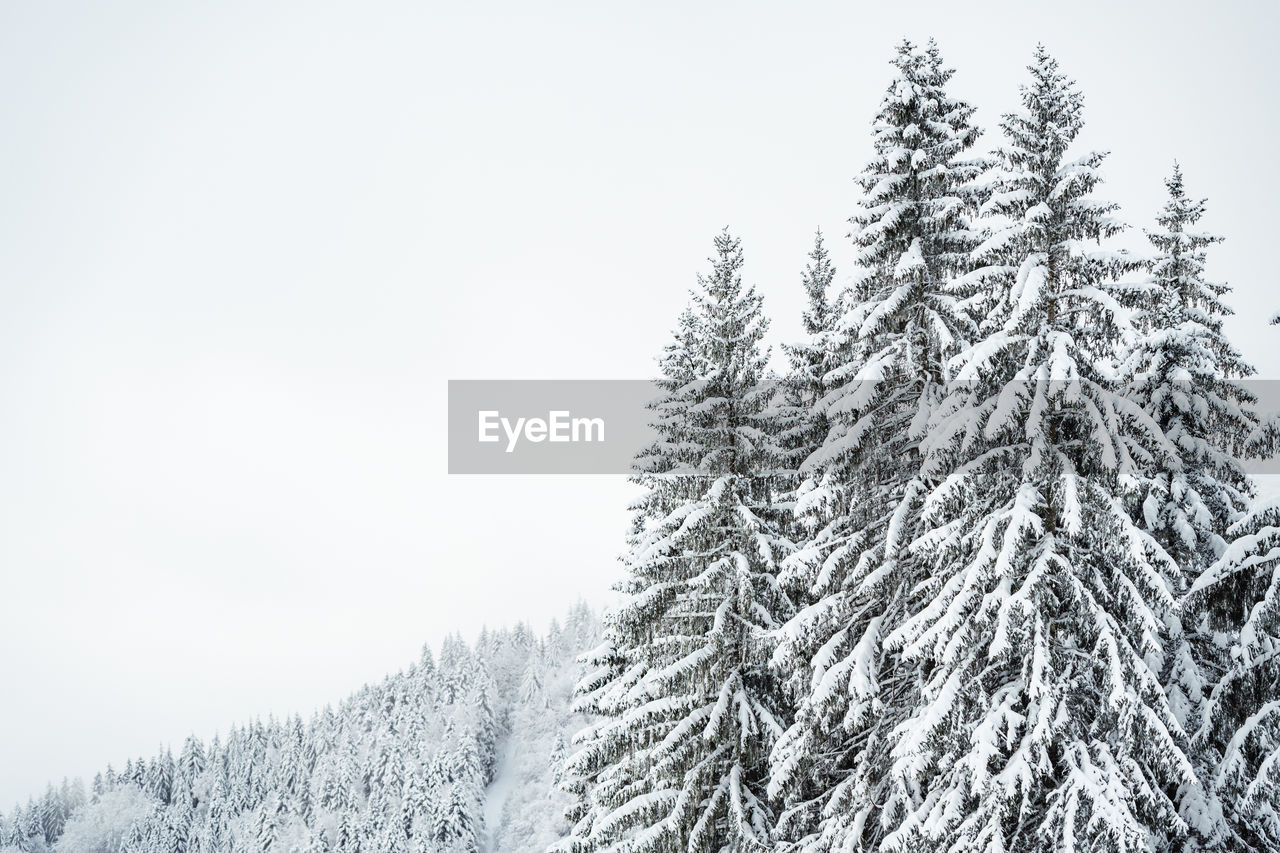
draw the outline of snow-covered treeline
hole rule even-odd
[[[191,736],[180,749],[106,768],[89,784],[66,782],[0,819],[0,850],[28,853],[158,853],[162,851],[365,851],[369,853],[472,853],[479,850],[539,852],[562,830],[560,814],[568,800],[554,785],[567,734],[583,721],[568,709],[579,669],[575,658],[598,641],[599,620],[583,605],[539,639],[527,626],[484,632],[472,648],[456,636],[446,640],[435,657],[428,649],[406,670],[360,690],[336,707],[327,707],[309,719],[255,721],[206,742]]]
[[[727,231],[715,238],[715,252],[661,359],[663,396],[652,404],[658,440],[638,456],[634,480],[642,487],[615,610],[579,690],[578,708],[594,716],[565,762],[572,828],[554,848],[559,853],[765,853],[1280,850],[1280,535],[1276,507],[1256,507],[1242,457],[1273,452],[1276,431],[1240,380],[1254,371],[1223,334],[1229,288],[1206,277],[1207,249],[1219,239],[1197,228],[1206,204],[1190,196],[1175,165],[1145,253],[1118,249],[1119,205],[1098,198],[1105,153],[1073,150],[1083,123],[1083,95],[1042,47],[1034,52],[1018,111],[1001,118],[1002,147],[981,155],[974,107],[950,93],[951,75],[936,46],[902,43],[893,62],[896,74],[871,125],[875,156],[857,179],[863,195],[851,219],[856,269],[837,293],[835,264],[820,233],[801,280],[810,303],[781,393],[766,372],[761,297],[742,281],[743,247]]]

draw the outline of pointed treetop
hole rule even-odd
[[[1019,86],[1022,102],[1028,116],[1006,115],[1002,127],[1021,144],[1033,150],[1044,150],[1050,159],[1058,160],[1083,126],[1083,95],[1074,81],[1061,72],[1057,60],[1049,54],[1043,44],[1038,44],[1035,50],[1032,63],[1027,67],[1032,77],[1031,83]]]
[[[1187,225],[1193,224],[1199,220],[1206,210],[1206,199],[1191,199],[1186,192],[1184,178],[1179,165],[1175,160],[1172,173],[1164,182],[1170,196],[1156,220],[1164,227],[1175,234],[1181,234]],[[1222,237],[1207,235],[1196,235],[1190,242],[1195,245],[1220,242]]]
[[[825,246],[822,232],[820,228],[816,231],[813,250],[808,255],[811,261],[805,268],[802,281],[808,300],[808,306],[803,315],[805,331],[812,336],[831,329],[834,319],[832,315],[833,307],[828,297],[828,291],[835,274],[835,270]]]

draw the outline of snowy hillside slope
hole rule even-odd
[[[251,722],[207,743],[192,737],[177,751],[129,761],[121,771],[107,766],[91,783],[66,782],[0,817],[1,853],[120,853],[282,851],[377,851],[381,853],[459,853],[540,851],[563,831],[561,794],[553,793],[555,769],[565,743],[582,723],[568,712],[579,654],[597,642],[600,621],[582,604],[540,638],[526,625],[483,633],[472,647],[454,636],[444,642],[437,657],[428,650],[409,669],[362,689],[335,708],[327,707],[305,722],[300,718]]]
[[[578,666],[562,664],[527,668],[506,722],[506,734],[499,748],[499,757],[494,781],[487,790],[485,819],[487,828],[484,850],[494,853],[540,853],[562,836],[566,828],[561,816],[569,803],[567,795],[558,788],[559,767],[573,735],[588,722],[587,718],[570,712],[573,690],[578,679]],[[584,636],[574,645],[586,645]]]

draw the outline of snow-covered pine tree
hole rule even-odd
[[[604,718],[577,737],[580,747],[568,760],[568,771],[583,782],[585,801],[580,820],[557,848],[572,851],[772,851],[773,817],[765,798],[768,750],[787,721],[779,715],[778,691],[769,670],[771,632],[789,615],[789,605],[776,584],[776,563],[791,550],[771,498],[774,486],[768,473],[774,464],[767,388],[760,383],[767,357],[759,344],[767,326],[755,288],[742,285],[740,242],[725,232],[716,237],[712,273],[702,277],[662,363],[662,398],[653,404],[658,441],[638,458],[634,478],[647,492],[636,504],[635,525],[624,561],[628,574],[618,587],[628,598],[607,620],[602,670],[584,677],[579,708]]]
[[[178,762],[178,773],[184,780],[187,792],[196,794],[195,786],[197,781],[204,772],[206,765],[206,758],[203,744],[199,739],[193,736],[188,736],[184,743]]]
[[[832,298],[831,289],[836,272],[819,229],[801,279],[808,304],[802,315],[804,339],[801,343],[784,346],[791,370],[782,384],[776,421],[779,432],[776,440],[780,451],[779,466],[785,478],[781,483],[780,506],[789,515],[791,536],[796,540],[806,535],[793,512],[797,489],[803,481],[799,472],[804,462],[822,446],[829,428],[825,413],[817,405],[825,394],[824,377],[838,365],[837,303]],[[808,591],[801,588],[796,590],[802,598]]]
[[[531,654],[523,672],[519,689],[519,697],[522,703],[533,704],[546,701],[543,693],[544,687],[544,665],[540,654]]]
[[[1212,687],[1196,740],[1218,761],[1210,782],[1225,810],[1229,832],[1215,849],[1261,851],[1280,850],[1280,499],[1259,506],[1227,531],[1232,540],[1220,558],[1198,577],[1188,597],[1187,613],[1204,618],[1204,628],[1225,639],[1227,667]]]
[[[1251,408],[1255,396],[1235,381],[1255,372],[1223,334],[1222,318],[1232,312],[1221,300],[1231,288],[1204,280],[1206,248],[1221,239],[1195,230],[1206,204],[1187,195],[1181,170],[1177,165],[1165,183],[1169,197],[1158,219],[1159,230],[1147,233],[1156,253],[1148,262],[1150,277],[1124,292],[1138,309],[1132,318],[1138,334],[1120,370],[1127,392],[1154,420],[1177,450],[1178,466],[1154,465],[1137,492],[1137,518],[1182,569],[1175,577],[1175,593],[1180,599],[1203,571],[1223,553],[1227,528],[1244,514],[1254,488],[1238,457],[1258,424]],[[1166,681],[1172,708],[1186,731],[1197,729],[1207,679],[1215,682],[1228,666],[1210,628],[1171,617]],[[1179,808],[1204,845],[1222,836],[1220,805],[1203,799],[1204,790],[1194,786],[1181,793]]]
[[[1231,288],[1204,279],[1205,249],[1222,238],[1193,230],[1205,211],[1205,202],[1188,197],[1181,170],[1176,166],[1166,182],[1169,198],[1158,219],[1161,229],[1147,234],[1157,252],[1150,262],[1151,277],[1130,292],[1139,308],[1132,320],[1141,334],[1127,356],[1122,372],[1131,395],[1154,419],[1179,452],[1179,470],[1156,469],[1146,487],[1140,510],[1146,527],[1187,574],[1189,583],[1222,553],[1226,528],[1243,515],[1254,489],[1238,458],[1243,440],[1258,424],[1250,406],[1256,398],[1236,381],[1255,372],[1223,334],[1222,318],[1232,313],[1221,299]]]
[[[920,707],[895,730],[892,774],[911,806],[882,848],[886,850],[961,853],[1167,850],[1188,832],[1174,800],[1180,789],[1197,784],[1183,732],[1160,677],[1169,664],[1167,642],[1176,567],[1154,540],[1133,522],[1121,498],[1147,460],[1176,470],[1176,454],[1145,411],[1121,394],[1111,370],[1120,333],[1119,307],[1108,291],[1130,260],[1099,245],[1122,228],[1112,215],[1115,206],[1093,199],[1102,153],[1068,161],[1066,152],[1082,127],[1080,92],[1041,46],[1029,68],[1033,80],[1022,88],[1023,111],[1003,118],[1002,168],[986,210],[1003,222],[977,252],[1000,326],[952,361],[956,377],[922,444],[925,476],[932,482],[912,551],[930,565],[921,609],[885,641],[919,666],[923,680]]]
[[[947,93],[952,74],[932,41],[924,50],[903,41],[893,61],[896,73],[873,124],[875,157],[858,180],[865,196],[852,223],[864,275],[843,297],[833,358],[824,376],[827,392],[815,409],[829,428],[822,447],[807,459],[796,511],[813,536],[787,564],[783,583],[808,605],[786,626],[776,660],[799,707],[796,720],[774,751],[771,793],[786,803],[781,832],[807,849],[825,850],[877,837],[884,829],[872,816],[892,814],[885,807],[886,745],[894,714],[911,705],[912,680],[881,647],[881,637],[905,616],[914,585],[912,566],[900,558],[901,538],[909,530],[919,428],[945,378],[944,362],[970,335],[972,324],[952,294],[958,274],[967,271],[968,253],[978,242],[970,227],[983,161],[964,159],[980,131],[970,122],[975,108]]]

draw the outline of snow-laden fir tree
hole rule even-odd
[[[799,707],[795,722],[774,751],[771,793],[787,804],[780,826],[784,835],[819,851],[878,837],[889,815],[885,749],[894,714],[912,705],[913,679],[882,646],[882,637],[904,616],[915,585],[913,567],[901,555],[902,536],[909,530],[918,460],[913,450],[925,417],[945,378],[944,363],[970,335],[973,326],[952,293],[977,239],[970,226],[982,162],[964,157],[980,131],[971,123],[973,107],[947,93],[952,73],[931,41],[925,50],[903,41],[893,61],[896,73],[873,124],[874,158],[858,180],[865,196],[852,222],[863,275],[842,298],[838,345],[823,377],[827,392],[814,408],[829,429],[822,446],[806,461],[796,512],[813,534],[787,565],[783,583],[801,601],[812,601],[784,629],[776,660]]]
[[[881,849],[956,853],[1168,850],[1189,832],[1174,798],[1197,782],[1183,731],[1160,676],[1167,671],[1176,566],[1129,514],[1122,498],[1148,459],[1176,471],[1177,455],[1142,408],[1123,396],[1112,370],[1120,309],[1108,290],[1129,260],[1102,248],[1101,241],[1120,230],[1112,205],[1093,199],[1102,153],[1068,160],[1066,151],[1082,127],[1082,97],[1042,47],[1037,49],[1022,94],[1023,111],[1005,117],[1001,170],[986,209],[1000,224],[977,252],[999,325],[953,361],[957,376],[922,445],[925,476],[938,482],[925,499],[921,531],[910,549],[930,565],[920,609],[886,641],[919,666],[923,682],[919,708],[895,732],[892,773],[910,797],[910,809]]]
[[[652,405],[658,441],[638,457],[634,479],[643,487],[619,589],[627,599],[606,621],[606,642],[596,657],[601,666],[583,678],[581,708],[603,718],[580,735],[567,766],[584,798],[575,826],[559,850],[765,853],[772,850],[773,814],[765,798],[768,751],[786,724],[769,666],[772,633],[789,614],[789,603],[776,585],[776,565],[791,550],[772,500],[774,455],[768,386],[761,383],[767,357],[760,344],[766,326],[757,292],[741,281],[742,254],[739,241],[726,232],[716,237],[711,274],[699,277],[699,286],[662,361],[661,398]]]
[[[837,328],[839,313],[831,292],[836,271],[819,229],[801,279],[807,304],[802,314],[804,337],[803,342],[784,346],[790,368],[778,396],[779,407],[776,420],[778,432],[776,440],[780,451],[779,466],[783,477],[779,499],[780,508],[789,516],[791,537],[799,539],[806,535],[794,512],[796,493],[803,481],[799,472],[803,464],[824,442],[829,428],[825,412],[817,405],[826,392],[824,378],[837,366],[841,341]],[[801,588],[792,591],[799,594],[794,603],[801,604],[807,592]]]
[[[1232,313],[1222,300],[1230,287],[1205,280],[1206,248],[1221,239],[1195,230],[1206,204],[1187,195],[1181,170],[1176,166],[1166,182],[1169,197],[1158,219],[1160,228],[1147,234],[1156,251],[1149,263],[1150,276],[1125,294],[1138,309],[1132,318],[1138,334],[1120,371],[1128,395],[1151,416],[1177,451],[1177,466],[1154,464],[1138,490],[1136,515],[1179,567],[1174,592],[1179,598],[1223,551],[1228,527],[1242,516],[1254,489],[1238,457],[1258,423],[1251,409],[1255,397],[1236,381],[1254,372],[1222,332],[1222,318]],[[1207,679],[1214,682],[1228,666],[1212,629],[1188,613],[1184,619],[1169,619],[1169,670],[1164,676],[1173,709],[1184,729],[1197,729]],[[1184,791],[1179,806],[1204,845],[1222,837],[1221,807],[1197,787]]]
[[[1215,849],[1265,851],[1280,849],[1280,501],[1273,500],[1258,507],[1227,530],[1231,541],[1219,559],[1197,578],[1188,599],[1187,612],[1203,618],[1205,628],[1215,634],[1227,648],[1225,669],[1212,686],[1196,739],[1217,762],[1210,782],[1227,815],[1228,836]]]
[[[1252,485],[1238,457],[1244,437],[1251,435],[1258,422],[1250,407],[1256,398],[1237,381],[1255,372],[1223,334],[1222,319],[1233,312],[1221,300],[1230,287],[1204,279],[1206,248],[1222,239],[1194,230],[1205,209],[1205,202],[1188,197],[1180,167],[1165,182],[1170,196],[1158,219],[1161,229],[1147,234],[1157,252],[1150,262],[1151,277],[1129,292],[1139,309],[1132,319],[1140,335],[1127,356],[1122,372],[1130,395],[1150,414],[1179,452],[1180,468],[1154,470],[1142,496],[1141,513],[1145,525],[1188,576],[1189,583],[1222,553],[1226,528],[1241,517],[1252,495]]]

